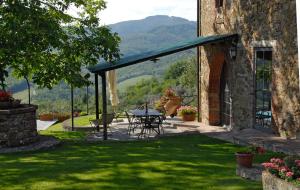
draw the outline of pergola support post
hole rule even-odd
[[[74,92],[73,85],[71,85],[71,130],[74,131]]]
[[[87,100],[86,98],[87,103],[86,108],[87,115],[89,115],[89,85],[87,85],[86,90],[86,96]]]
[[[95,97],[96,113],[96,118],[98,121],[99,117],[99,90],[98,79],[98,75],[99,74],[95,73]],[[97,132],[98,132],[100,131],[99,126],[99,124],[96,128]]]
[[[106,140],[107,140],[107,135],[108,137],[107,132],[107,103],[106,86],[106,77],[105,72],[103,72],[99,75],[101,75],[102,81],[102,102],[103,100],[102,105],[103,106],[102,113],[103,127],[104,131],[103,134],[103,139]]]

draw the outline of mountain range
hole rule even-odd
[[[161,15],[151,16],[141,20],[135,20],[122,22],[108,26],[113,30],[111,31],[118,33],[121,38],[120,48],[122,56],[125,56],[137,54],[160,48],[164,48],[182,41],[191,39],[196,36],[196,22],[177,17],[172,17]],[[187,51],[162,58],[156,62],[147,62],[135,65],[118,70],[118,81],[120,85],[129,85],[145,77],[153,76],[160,77],[164,72],[174,61],[195,55],[195,50],[187,50]],[[15,94],[26,89],[26,85],[24,81],[20,81],[10,78],[9,85],[10,88]],[[42,96],[43,91],[36,90],[36,96]],[[57,88],[65,88],[65,85],[59,84],[54,90]]]

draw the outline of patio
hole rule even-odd
[[[111,127],[112,131],[108,136],[108,140],[119,141],[147,140],[149,140],[166,136],[176,136],[186,134],[202,134],[207,136],[213,138],[226,141],[235,144],[245,146],[256,146],[263,147],[268,150],[275,152],[283,153],[289,155],[300,155],[300,139],[285,139],[276,135],[271,133],[267,133],[260,130],[250,128],[237,131],[230,131],[225,128],[218,126],[212,126],[197,122],[184,122],[179,118],[167,118],[163,125],[164,133],[157,135],[156,133],[152,133],[149,137],[139,139],[140,128],[132,135],[128,135],[128,122],[126,119],[122,122],[118,123],[114,122]],[[103,139],[102,135],[98,133],[92,133],[87,136],[87,140],[92,142],[97,141],[102,141]]]

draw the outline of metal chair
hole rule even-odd
[[[97,127],[101,125],[102,123],[102,118],[98,118],[100,119],[89,119],[89,120],[91,127],[92,128],[94,133],[97,131]]]
[[[139,127],[141,124],[141,123],[138,119],[131,116],[129,114],[126,110],[125,113],[129,123],[128,128],[128,135],[130,135],[132,131],[134,134],[135,129]]]
[[[142,122],[143,126],[142,127],[141,132],[138,137],[138,138],[142,137],[146,137],[146,134],[148,134],[148,139],[152,131],[153,132],[157,133],[157,135],[159,135],[161,134],[161,130],[162,122],[160,115],[159,117],[148,117],[142,118]]]
[[[103,123],[103,119],[101,115],[101,118],[92,120],[90,118],[90,123],[91,127],[94,129],[94,133],[95,131],[96,133],[98,126],[100,130],[104,130]],[[107,114],[106,118],[107,128],[112,134],[112,131],[110,125],[112,122],[115,116],[115,114],[113,113],[109,113],[111,114]]]

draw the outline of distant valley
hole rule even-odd
[[[152,16],[141,20],[128,21],[122,22],[116,24],[110,25],[111,29],[119,34],[122,40],[120,46],[121,52],[123,56],[132,55],[157,49],[167,47],[182,41],[191,39],[196,36],[196,22],[177,17],[172,17],[160,15],[156,16]],[[118,81],[119,85],[118,89],[121,91],[138,81],[144,79],[148,79],[154,76],[158,78],[162,76],[166,69],[176,61],[184,58],[195,56],[195,50],[189,50],[184,52],[164,57],[155,63],[153,62],[147,62],[124,68],[118,70]],[[53,100],[69,99],[69,89],[63,82],[51,90],[34,88],[33,93],[33,100],[40,101],[44,98],[49,98]],[[11,76],[8,81],[10,90],[14,92],[16,98],[20,98],[25,102],[27,101],[26,84],[24,80],[17,80]],[[77,90],[76,93],[81,94],[85,92],[85,90]]]

